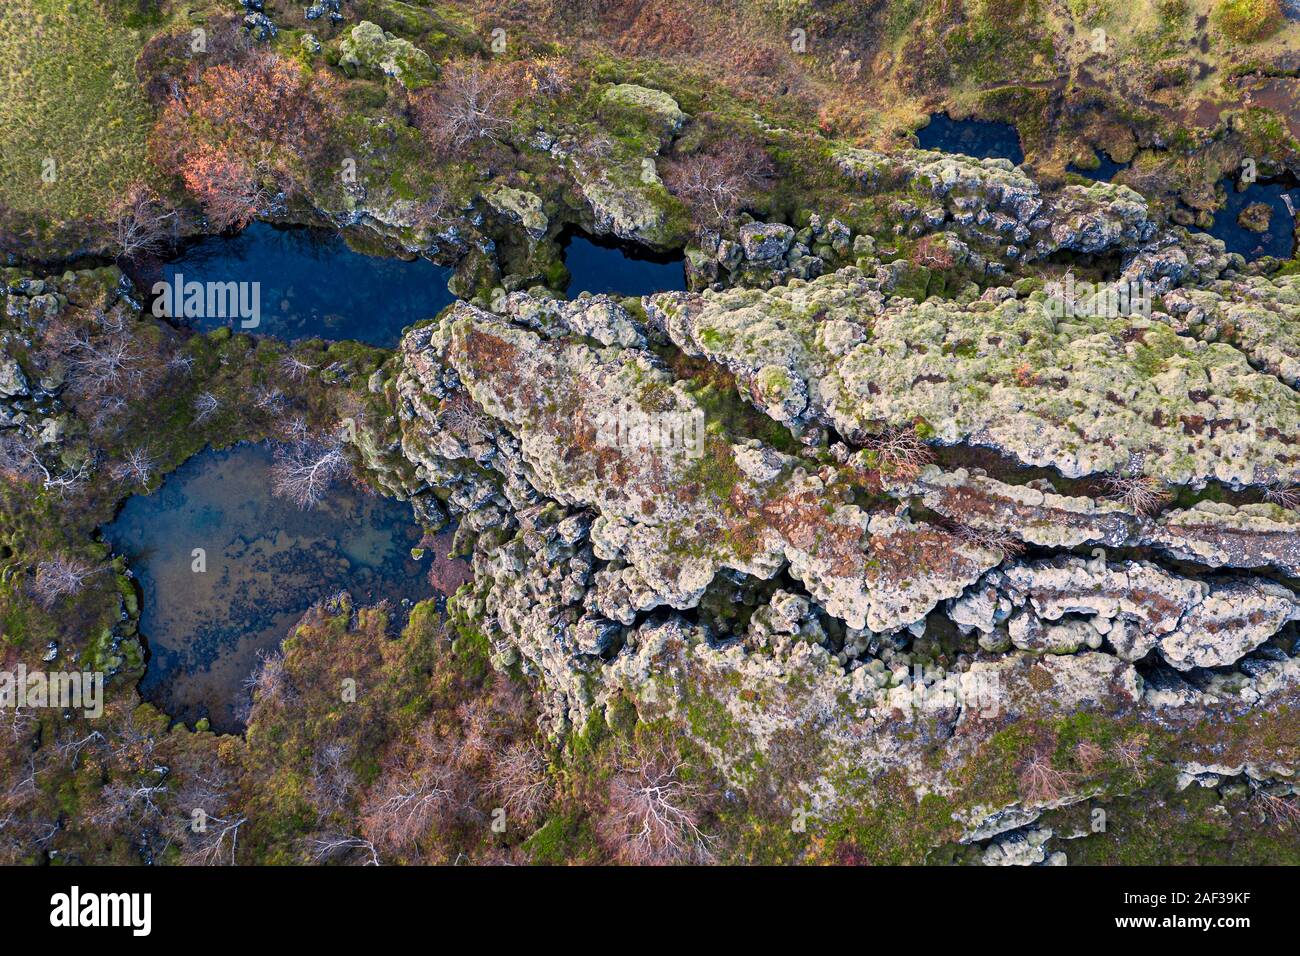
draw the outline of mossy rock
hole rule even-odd
[[[1214,10],[1214,19],[1220,30],[1229,37],[1237,41],[1250,43],[1265,39],[1277,31],[1284,20],[1280,0],[1220,0]]]
[[[428,55],[408,40],[397,37],[370,21],[362,21],[341,41],[339,49],[339,67],[379,73],[395,79],[406,88],[414,90],[429,85],[437,76],[437,69]]]
[[[673,97],[663,91],[631,84],[618,84],[606,90],[601,98],[598,111],[603,120],[615,122],[623,122],[649,129],[659,136],[661,143],[667,143],[680,130],[686,119],[686,114],[682,111]]]

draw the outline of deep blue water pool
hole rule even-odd
[[[571,276],[567,291],[571,298],[581,292],[618,294],[624,296],[639,296],[656,292],[687,289],[684,261],[680,255],[658,255],[622,244],[571,234],[561,240],[565,264]]]
[[[349,248],[340,234],[328,230],[278,226],[256,221],[236,235],[207,237],[185,248],[178,258],[145,276],[148,292],[159,279],[175,285],[179,275],[184,283],[259,283],[260,322],[249,328],[239,316],[205,315],[183,319],[170,313],[176,320],[204,330],[226,325],[249,332],[293,339],[316,337],[335,340],[357,340],[381,347],[395,347],[405,326],[432,317],[455,300],[446,286],[453,270],[421,258],[412,261],[361,254]]]
[[[1290,187],[1278,182],[1256,182],[1242,192],[1237,192],[1235,180],[1230,178],[1222,182],[1226,192],[1226,205],[1215,212],[1214,224],[1207,232],[1224,241],[1228,252],[1239,253],[1249,260],[1270,256],[1282,259],[1291,258],[1295,249],[1294,236],[1296,213],[1300,211],[1300,188]],[[1273,209],[1269,227],[1265,233],[1256,233],[1240,225],[1237,220],[1242,210],[1253,203],[1266,203]]]
[[[1025,160],[1017,131],[1014,126],[1006,123],[972,119],[954,120],[945,113],[931,115],[929,124],[916,132],[918,144],[921,148],[953,153],[960,153],[978,158],[1005,158],[1018,165]]]

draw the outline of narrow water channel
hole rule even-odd
[[[656,292],[687,290],[684,258],[681,254],[660,255],[622,243],[571,233],[561,239],[565,265],[571,276],[567,291],[571,298],[581,292],[617,294],[623,296],[640,296]]]
[[[1016,128],[1008,123],[972,119],[954,120],[945,113],[931,115],[929,123],[915,133],[920,148],[952,153],[959,153],[978,158],[1005,158],[1018,165],[1024,162],[1024,154]]]
[[[405,326],[432,317],[455,300],[447,286],[452,270],[425,259],[406,260],[362,254],[351,249],[339,233],[322,229],[277,226],[256,221],[235,236],[208,236],[184,248],[176,259],[143,272],[139,279],[148,292],[155,282],[259,283],[260,319],[257,325],[245,331],[293,340],[314,337],[335,340],[355,340],[382,347],[396,347]],[[227,317],[202,317],[183,320],[201,330],[239,323]]]

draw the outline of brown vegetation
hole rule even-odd
[[[339,114],[337,81],[325,74],[314,74],[273,54],[257,53],[205,69],[167,102],[150,141],[154,160],[162,169],[180,177],[189,191],[200,201],[216,228],[238,227],[249,221],[273,192],[293,190],[309,181],[311,163],[319,158],[328,140],[328,129]]]
[[[671,159],[664,164],[663,180],[669,190],[689,206],[697,225],[704,227],[716,227],[733,215],[757,192],[769,187],[776,170],[773,163],[761,146],[749,139],[727,138],[717,140],[702,150],[684,157]]]

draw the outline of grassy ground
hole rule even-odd
[[[102,9],[90,0],[6,0],[0,7],[0,205],[20,214],[33,214],[39,229],[53,228],[72,219],[101,215],[128,183],[147,174],[145,142],[152,120],[151,111],[135,79],[134,61],[140,47],[159,23],[125,26],[133,17],[107,19]],[[54,181],[42,180],[43,162],[54,159]]]

